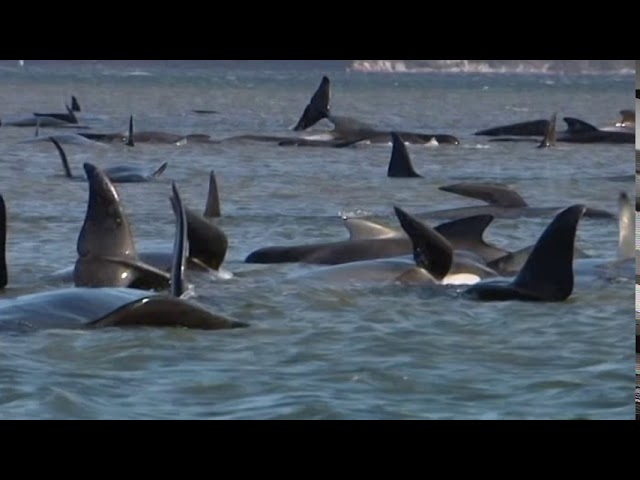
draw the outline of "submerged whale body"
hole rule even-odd
[[[461,218],[473,215],[487,214],[499,218],[542,217],[557,214],[564,207],[532,207],[513,189],[507,185],[498,183],[461,183],[439,187],[440,190],[484,201],[490,205],[463,207],[426,212],[424,216],[432,218]],[[583,216],[590,218],[615,219],[615,215],[609,211],[588,207]]]

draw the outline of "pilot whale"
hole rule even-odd
[[[149,171],[142,167],[134,165],[117,165],[104,168],[103,170],[111,182],[116,183],[137,183],[149,181],[156,179],[164,172],[168,165],[168,161],[159,166],[155,171]],[[70,179],[81,179],[73,176],[65,151],[55,137],[51,137],[50,140],[54,145],[58,152],[62,162],[63,168],[65,172],[65,176]]]
[[[25,332],[43,329],[95,329],[111,327],[178,327],[211,330],[245,327],[249,324],[216,313],[206,306],[185,297],[184,268],[187,247],[186,224],[186,215],[177,187],[173,184],[171,201],[176,217],[176,230],[174,242],[174,256],[169,295],[128,288],[68,288],[32,294],[10,299],[0,300],[0,330]]]
[[[507,185],[498,183],[461,183],[439,187],[439,190],[481,200],[490,205],[463,207],[426,212],[424,216],[430,218],[463,218],[471,215],[488,214],[498,218],[542,217],[558,213],[563,207],[531,207],[517,192]],[[584,216],[590,218],[614,219],[615,215],[604,210],[592,208],[586,208]]]
[[[164,284],[164,278],[171,269],[173,255],[171,251],[155,250],[130,250],[134,244],[129,225],[115,188],[104,172],[93,176],[103,175],[101,182],[93,179],[96,191],[101,191],[102,207],[95,209],[105,217],[109,211],[119,226],[116,233],[110,233],[117,241],[108,237],[109,233],[101,232],[100,228],[108,228],[109,222],[94,222],[91,230],[96,230],[96,238],[104,240],[113,250],[106,261],[115,263],[112,266],[117,274],[121,272],[128,274],[128,268],[133,268],[135,273],[143,278],[135,281],[132,285],[157,285],[160,289]],[[186,209],[187,221],[188,249],[187,266],[191,269],[219,271],[226,255],[228,243],[225,233],[210,220],[219,216],[221,211],[215,171],[211,170],[210,174],[208,195],[204,212],[200,214],[191,209]],[[73,283],[75,278],[75,266],[56,272],[49,276],[51,279],[65,283]],[[113,277],[107,283],[113,283]],[[159,273],[162,278],[156,278]],[[95,248],[100,248],[99,243]],[[90,243],[89,239],[84,243]],[[125,249],[127,253],[122,253]]]
[[[474,284],[481,279],[497,277],[496,273],[485,266],[481,258],[464,251],[455,251],[451,243],[435,229],[418,221],[399,208],[394,207],[397,217],[409,240],[414,257],[406,256],[356,261],[322,268],[292,276],[294,280],[302,279],[333,284],[368,285],[374,283],[392,283],[396,282],[417,284],[454,285]]]
[[[258,249],[247,256],[244,262],[264,264],[296,262],[314,264],[334,265],[358,261],[401,256],[411,254],[411,241],[406,235],[360,219],[344,219],[345,225],[350,233],[350,239],[345,241],[292,246],[275,246]],[[486,243],[482,237],[484,231],[494,218],[485,214],[456,220],[439,225],[434,229],[441,235],[456,249],[468,251],[483,258],[493,259],[507,255],[507,251]],[[363,234],[364,230],[376,230],[375,234]]]
[[[138,257],[131,229],[117,191],[105,172],[93,164],[85,163],[84,168],[89,183],[89,195],[85,219],[77,241],[77,249],[78,257],[75,263],[73,277],[75,286],[94,287],[132,287],[150,289],[164,289],[168,287],[169,275],[165,272],[143,262]]]
[[[190,134],[184,135],[158,131],[134,131],[134,127],[133,114],[129,119],[128,133],[118,132],[107,133],[85,132],[78,133],[86,138],[94,141],[108,143],[123,143],[128,146],[133,146],[140,143],[157,144],[171,144],[181,146],[190,143],[219,143],[210,139],[209,135],[199,134]]]
[[[620,192],[618,200],[619,204],[618,227],[619,234],[617,254],[617,258],[594,258],[574,246],[574,272],[578,277],[621,278],[631,278],[635,258],[634,247],[634,236],[635,232],[633,212],[631,201],[625,192]],[[535,245],[510,253],[488,262],[487,266],[504,276],[515,276],[523,268]]]
[[[635,143],[635,115],[632,116],[629,110],[621,110],[622,119],[614,127],[609,126],[598,128],[580,119],[572,117],[564,117],[563,121],[567,124],[567,130],[557,133],[557,141],[569,143]],[[491,128],[475,132],[476,136],[507,137],[495,139],[500,141],[519,140],[510,137],[527,137],[544,136],[550,120],[539,119]]]
[[[554,302],[564,301],[572,294],[574,285],[573,255],[577,225],[586,210],[586,206],[577,204],[567,208],[558,214],[554,218],[539,238],[525,264],[516,277],[510,281],[500,281],[490,280],[475,284],[463,292],[464,296],[472,299],[486,301],[497,301],[520,300]]]
[[[312,96],[301,117],[293,128],[294,131],[305,131],[323,119],[326,119],[334,125],[334,130],[330,132],[334,140],[343,142],[352,141],[356,142],[367,141],[371,143],[392,143],[391,131],[381,130],[361,121],[348,117],[332,115],[330,106],[331,88],[331,82],[327,76],[323,76],[320,84]],[[442,134],[427,134],[405,131],[395,131],[406,143],[421,144],[431,143],[436,144],[449,144],[458,145],[460,140],[452,135]]]

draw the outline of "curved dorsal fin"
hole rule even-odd
[[[635,221],[634,210],[632,206],[631,201],[625,192],[621,192],[619,195],[619,235],[618,258],[622,259],[633,258],[635,255]]]
[[[550,120],[543,139],[541,143],[539,144],[537,148],[545,148],[552,147],[556,145],[556,119],[558,113],[554,112]]]
[[[309,103],[305,108],[302,115],[293,129],[295,131],[302,131],[307,129],[314,125],[319,121],[329,116],[330,110],[330,79],[324,75],[319,86],[311,98]]]
[[[515,191],[505,184],[495,183],[462,183],[439,187],[440,190],[484,201],[492,205],[509,208],[514,207],[524,207],[528,206],[525,200]]]
[[[78,238],[77,245],[78,258],[74,270],[74,283],[78,286],[127,286],[131,280],[126,273],[131,270],[123,269],[123,265],[117,265],[104,257],[119,258],[136,262],[138,258],[132,233],[129,223],[124,211],[117,191],[105,172],[93,164],[85,163],[84,168],[89,186],[89,195],[85,219]]]
[[[483,235],[485,231],[494,218],[494,215],[476,215],[455,220],[441,224],[435,227],[436,231],[445,237],[448,241],[452,243],[459,239],[466,241],[474,241],[486,245],[483,239]]]
[[[392,141],[393,143],[390,161],[389,162],[387,176],[395,178],[420,178],[423,177],[414,170],[408,151],[404,142],[400,136],[396,132],[391,132]]]
[[[563,301],[572,294],[574,280],[573,263],[575,240],[577,226],[586,209],[585,205],[573,205],[559,213],[548,226],[539,238],[527,260],[512,284],[514,288],[540,298],[551,301]]]
[[[349,240],[375,239],[392,238],[400,236],[400,233],[397,231],[374,222],[359,218],[349,218],[343,217],[344,224],[349,233]]]
[[[206,218],[217,218],[221,216],[221,210],[217,182],[214,170],[211,169],[209,179],[209,187],[208,192],[207,199],[203,216]]]
[[[170,285],[171,296],[176,297],[180,297],[185,293],[184,280],[184,269],[186,264],[188,244],[187,229],[187,221],[185,208],[183,204],[175,182],[172,182],[172,191],[171,202],[176,220],[176,228],[175,232],[173,254]]]
[[[151,174],[151,176],[156,178],[160,176],[166,169],[168,165],[168,162],[163,162],[158,169]]]
[[[439,281],[443,279],[450,271],[453,259],[453,250],[449,242],[440,234],[434,229],[419,221],[401,209],[394,206],[394,210],[399,221],[403,229],[411,239],[413,246],[413,255],[417,266],[424,269],[434,278]]]
[[[63,167],[65,171],[66,178],[73,178],[73,177],[68,161],[67,157],[62,147],[59,143],[54,137],[50,137],[50,140],[54,145],[58,152],[62,162]]]
[[[598,131],[598,128],[582,120],[576,118],[570,117],[564,117],[563,121],[564,120],[567,125],[567,131],[570,133],[580,133]]]

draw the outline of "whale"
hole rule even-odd
[[[574,285],[573,254],[578,223],[586,211],[586,206],[577,204],[569,207],[557,214],[539,238],[526,262],[516,277],[511,280],[490,280],[479,282],[465,290],[462,294],[466,298],[482,301],[507,301],[512,300],[554,302],[561,302],[567,300],[572,294]]]
[[[34,112],[33,115],[40,118],[51,118],[63,121],[72,124],[79,124],[78,119],[75,113],[73,108],[65,104],[66,109],[68,113],[40,113]]]
[[[16,119],[5,119],[0,121],[0,126],[25,127],[37,127],[35,126],[54,128],[62,128],[85,129],[90,127],[76,123],[72,123],[56,118],[44,116],[34,116]]]
[[[634,245],[634,237],[635,233],[633,211],[631,201],[625,192],[620,192],[618,200],[619,205],[618,224],[619,237],[618,242],[617,255],[613,258],[603,258],[593,257],[574,246],[574,271],[579,277],[598,278],[631,278],[633,266],[635,261]],[[508,253],[501,257],[488,262],[487,266],[505,277],[514,276],[521,270],[535,247],[535,244],[517,251]]]
[[[181,146],[190,143],[220,143],[217,141],[211,140],[209,136],[204,134],[187,134],[185,135],[159,131],[134,131],[134,125],[133,114],[129,119],[129,125],[127,133],[121,132],[100,133],[98,132],[80,132],[79,134],[90,140],[107,143],[123,143],[128,146],[133,147],[134,145],[142,143],[147,144],[171,144]]]
[[[393,207],[409,242],[411,254],[393,257],[357,261],[324,267],[300,274],[292,275],[289,279],[321,282],[325,284],[367,286],[373,284],[388,283],[447,285],[471,285],[483,279],[498,277],[497,273],[486,267],[482,259],[470,252],[456,251],[451,243],[438,230],[418,221],[399,208]]]
[[[158,178],[164,172],[168,165],[168,162],[164,162],[156,170],[149,171],[143,167],[134,165],[116,165],[102,169],[112,183],[137,183],[150,181]],[[54,145],[58,152],[61,159],[66,178],[71,179],[85,180],[85,179],[73,176],[65,151],[55,137],[48,138]]]
[[[210,170],[209,187],[204,211],[201,213],[186,207],[187,223],[187,232],[189,243],[187,262],[188,268],[195,270],[213,272],[220,272],[228,249],[228,240],[224,231],[212,221],[221,216],[221,210],[217,182],[214,170]],[[170,271],[172,252],[153,250],[139,252],[139,257],[142,261],[162,270]],[[227,277],[229,272],[224,272]]]
[[[138,257],[131,229],[117,190],[104,171],[89,162],[83,164],[89,186],[89,195],[84,222],[77,240],[77,257],[73,273],[73,280],[76,287],[127,287],[147,289],[167,289],[170,276],[164,271],[143,262]]]
[[[352,262],[409,255],[412,250],[411,241],[406,235],[360,219],[350,219],[344,218],[345,225],[350,233],[350,240],[302,245],[263,247],[252,252],[245,258],[245,263],[267,264],[276,263],[301,263],[325,265],[334,265]],[[444,223],[434,229],[448,240],[454,249],[468,251],[487,262],[484,256],[491,259],[501,257],[509,252],[488,244],[482,238],[484,231],[494,218],[490,216],[475,216]],[[365,229],[369,232],[375,230],[375,234],[364,234]]]
[[[473,215],[487,214],[499,218],[544,217],[554,215],[564,207],[532,207],[513,189],[507,185],[499,183],[474,183],[462,183],[438,187],[439,190],[481,200],[486,202],[490,205],[463,207],[425,212],[421,216],[437,219],[447,218],[449,219],[462,218]],[[617,218],[614,214],[601,209],[587,207],[584,216],[588,218],[611,219]]]
[[[557,142],[576,143],[635,143],[635,115],[629,110],[620,111],[622,119],[613,126],[607,126],[599,128],[580,119],[572,117],[564,117],[563,120],[567,126],[566,130],[558,133],[556,138]],[[512,141],[523,140],[517,137],[543,137],[549,125],[549,120],[539,119],[536,120],[495,127],[475,132],[473,135],[497,137],[494,141]]]
[[[204,210],[202,214],[188,208],[186,209],[187,221],[188,251],[186,266],[191,270],[220,272],[228,247],[228,241],[224,232],[212,222],[212,219],[219,217],[221,213],[220,201],[215,172],[211,169],[209,177],[209,189]],[[173,255],[171,251],[152,249],[154,250],[136,250],[137,258],[142,264],[141,268],[143,277],[152,276],[151,281],[153,286],[153,277],[158,272],[171,272]],[[63,283],[74,283],[75,265],[55,272],[46,278]],[[127,220],[120,206],[113,195],[108,199],[107,207],[115,211],[120,211],[120,215]],[[148,265],[153,271],[149,275],[145,273]],[[133,243],[132,239],[122,244]],[[159,286],[163,284],[159,278]],[[127,268],[127,262],[123,268]],[[230,275],[225,271],[226,276]],[[138,267],[137,263],[134,268]]]
[[[327,76],[323,76],[320,84],[312,96],[298,121],[293,128],[293,131],[305,131],[320,121],[326,119],[333,124],[334,128],[330,133],[335,141],[359,143],[365,141],[372,143],[392,143],[392,131],[381,130],[366,123],[353,118],[333,115],[330,108],[331,92],[331,82]],[[458,145],[460,142],[458,138],[452,135],[444,134],[428,134],[405,131],[395,131],[406,143],[419,144],[447,144]]]
[[[116,327],[177,327],[194,329],[215,330],[248,327],[247,323],[213,312],[210,308],[187,297],[184,279],[184,264],[187,250],[186,215],[177,186],[173,183],[171,202],[176,218],[176,231],[174,241],[174,257],[168,294],[119,287],[77,288],[67,288],[35,293],[14,298],[0,300],[0,331],[20,332],[24,333],[44,329],[98,329]]]

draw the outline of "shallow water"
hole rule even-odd
[[[378,74],[331,71],[333,113],[355,117],[385,128],[457,135],[461,146],[408,146],[420,179],[387,179],[388,145],[365,145],[348,149],[290,148],[264,143],[110,146],[103,148],[65,146],[74,173],[81,174],[83,161],[105,166],[128,162],[153,167],[170,162],[162,178],[154,183],[117,185],[133,226],[139,248],[172,247],[174,222],[169,200],[171,181],[176,181],[188,206],[203,209],[210,168],[216,171],[224,215],[218,222],[230,238],[225,267],[235,275],[228,280],[191,276],[199,300],[252,325],[248,329],[212,332],[159,329],[41,332],[0,337],[0,418],[386,419],[633,418],[632,281],[579,281],[572,297],[564,304],[478,303],[458,297],[459,288],[441,290],[392,284],[344,287],[289,279],[292,275],[315,269],[309,265],[244,265],[244,258],[258,247],[347,239],[339,214],[370,216],[390,226],[397,226],[392,207],[397,204],[412,214],[480,203],[437,190],[438,186],[464,181],[497,181],[514,185],[531,206],[567,206],[576,202],[616,212],[618,191],[633,192],[633,184],[610,181],[603,178],[632,174],[631,145],[559,145],[556,149],[537,150],[532,142],[494,143],[472,135],[475,130],[529,119],[574,116],[599,126],[617,122],[619,110],[631,107],[632,75]],[[134,114],[137,129],[209,134],[214,139],[243,133],[288,135],[324,72],[311,69],[262,71],[148,64],[141,67],[61,64],[30,67],[0,69],[1,118],[28,116],[32,111],[62,111],[70,95],[76,95],[83,108],[80,118],[98,132],[125,130],[129,115]],[[33,136],[33,128],[0,128],[0,189],[7,203],[9,227],[7,250],[10,280],[5,296],[60,287],[43,277],[74,263],[76,239],[85,215],[87,184],[65,180],[56,150],[49,143],[17,143]],[[512,251],[533,243],[551,218],[495,220],[486,233],[486,239]],[[616,256],[617,221],[582,219],[576,244],[595,256]],[[220,114],[196,116],[191,109],[214,109]],[[313,131],[330,128],[322,121]]]

